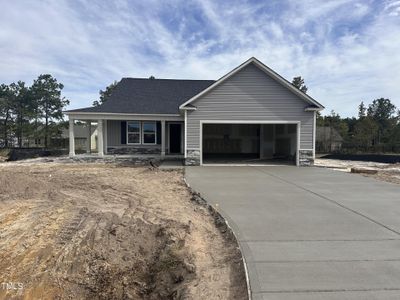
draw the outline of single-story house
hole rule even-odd
[[[87,153],[91,153],[97,151],[97,133],[96,124],[86,123],[82,124],[78,123],[79,124],[74,124],[73,131],[74,129],[74,147],[75,151],[84,151]],[[22,147],[29,148],[45,148],[45,138],[43,132],[43,127],[44,126],[40,125],[35,133],[35,136],[24,136],[22,140]],[[49,136],[48,146],[51,148],[64,148],[68,146],[69,140],[69,128],[61,128],[60,134]],[[14,138],[15,141],[11,144],[14,146],[18,146],[18,141]]]
[[[92,124],[92,122],[88,122],[85,124],[74,124],[74,137],[75,151],[77,150],[82,151],[86,151],[86,153],[91,153],[97,151],[97,128],[96,123]],[[64,140],[69,141],[69,128],[63,128],[61,134],[61,139]]]
[[[316,151],[320,153],[324,153],[337,152],[341,150],[344,139],[343,138],[340,134],[335,128],[328,126],[317,126],[316,131]]]
[[[295,87],[289,82],[255,58],[251,58],[217,80],[192,80],[123,78],[118,84],[107,101],[99,106],[66,111],[69,118],[70,140],[74,140],[74,120],[97,121],[97,133],[98,155],[111,154],[158,155],[162,157],[175,156],[184,158],[186,165],[201,165],[209,163],[227,163],[241,161],[268,161],[272,160],[291,162],[297,165],[312,165],[315,155],[316,113],[324,108],[321,104]],[[70,156],[75,155],[74,143],[70,143]]]

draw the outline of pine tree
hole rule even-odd
[[[294,77],[292,81],[292,85],[294,86],[304,93],[307,93],[308,89],[303,78],[300,76],[296,77]]]
[[[32,94],[34,98],[37,102],[37,106],[40,116],[44,121],[44,136],[45,146],[47,149],[50,134],[49,130],[54,120],[58,120],[58,121],[63,119],[63,115],[62,111],[65,106],[69,104],[68,100],[61,96],[61,92],[64,86],[49,74],[42,74],[35,80],[31,88]]]

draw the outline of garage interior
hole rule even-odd
[[[238,164],[296,164],[297,136],[297,124],[203,124],[203,139],[202,144],[203,164]]]

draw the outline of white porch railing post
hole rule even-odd
[[[161,123],[161,156],[164,157],[165,155],[165,120],[162,120]]]
[[[99,156],[103,156],[104,154],[103,137],[103,120],[98,120],[97,131],[98,139],[98,154]]]
[[[74,131],[74,119],[70,118],[69,119],[69,156],[71,157],[75,156],[75,148]]]

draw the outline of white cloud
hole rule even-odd
[[[391,98],[400,108],[400,56],[400,17],[400,1],[387,1],[380,5],[371,0],[338,0],[330,1],[314,0],[294,2],[271,1],[255,5],[239,1],[219,2],[210,0],[161,2],[157,1],[88,1],[48,0],[44,1],[8,1],[3,3],[0,13],[0,82],[7,83],[21,79],[30,83],[39,73],[51,73],[65,84],[65,94],[71,101],[71,108],[87,106],[98,96],[98,91],[116,79],[127,76],[134,77],[182,78],[217,79],[251,56],[255,56],[290,80],[294,76],[301,75],[305,78],[311,95],[327,106],[327,113],[332,109],[344,115],[355,114],[360,100],[368,101],[381,96]]]
[[[385,8],[386,11],[388,11],[390,16],[400,16],[400,1],[396,0],[390,0],[388,1],[387,2]]]

